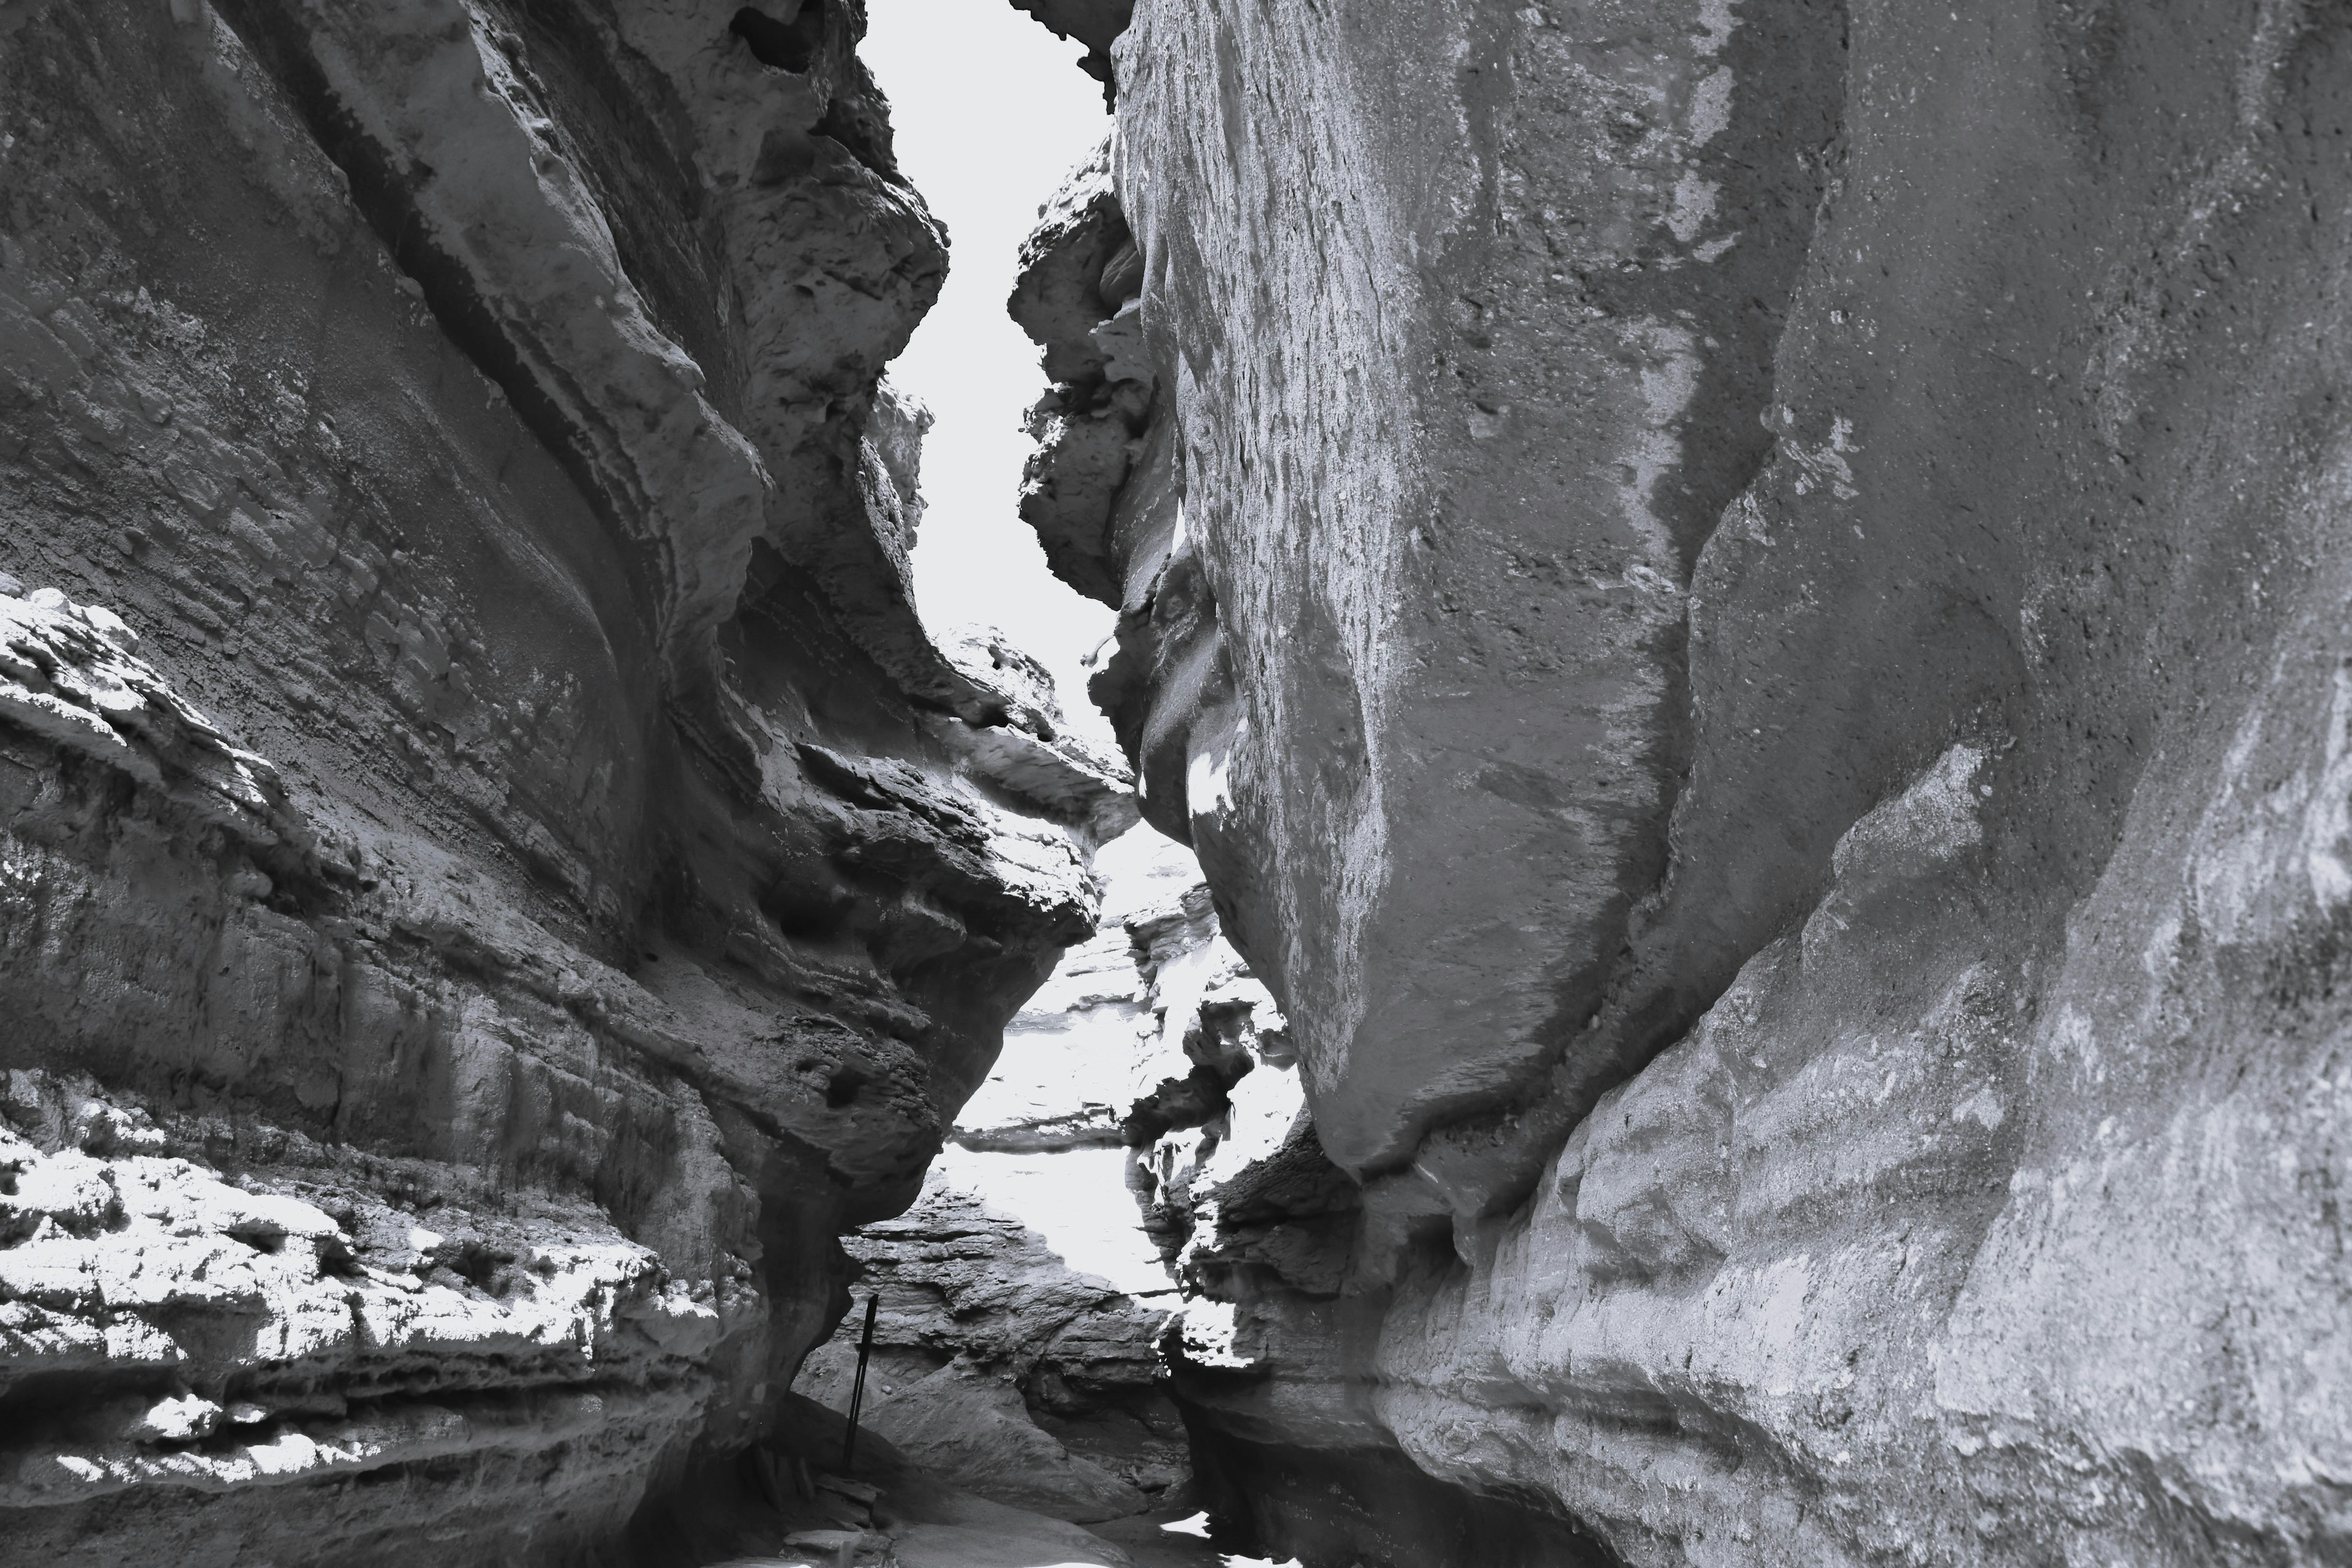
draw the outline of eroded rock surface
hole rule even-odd
[[[1006,1503],[1088,1523],[1186,1505],[1192,1495],[1185,1426],[1168,1395],[1163,1344],[1179,1305],[1177,1282],[1213,1186],[1281,1143],[1299,1108],[1282,1019],[1218,930],[1192,857],[1149,829],[1137,829],[1097,857],[1106,885],[1103,930],[1073,951],[1007,1028],[1004,1052],[961,1116],[922,1197],[905,1215],[863,1226],[845,1245],[860,1268],[855,1292],[878,1303],[863,1425],[959,1486]],[[856,1310],[809,1359],[795,1388],[837,1411],[848,1409],[864,1325]]]
[[[1132,819],[1119,773],[1067,739],[1018,659],[933,646],[908,591],[922,416],[877,384],[940,283],[945,237],[894,167],[885,107],[857,59],[855,0],[726,4],[20,0],[0,7],[0,1561],[580,1562],[662,1542],[664,1500],[764,1434],[802,1356],[847,1304],[837,1232],[902,1210],[1018,1005],[1094,922],[1087,850]]]
[[[1220,1205],[1230,1336],[1203,1333],[1179,1385],[1263,1529],[1334,1563],[1415,1560],[1447,1508],[1489,1562],[1575,1560],[1574,1531],[1632,1563],[2326,1563],[2347,1552],[2347,1266],[2336,1237],[2347,1125],[2338,947],[2347,900],[2344,383],[2352,43],[2340,13],[2289,4],[2113,6],[1679,4],[1140,5],[1113,49],[1119,132],[1040,230],[1017,310],[1049,351],[1034,517],[1063,574],[1120,610],[1120,655],[1099,680],[1153,820],[1197,847],[1227,935],[1283,1004],[1313,1125]],[[1135,292],[1104,282],[1120,232],[1136,244]]]
[[[2352,1554],[2342,976],[2352,861],[2345,364],[2352,45],[2341,11],[2287,0],[2122,5],[1030,0],[1111,89],[1118,131],[1045,214],[1012,308],[1046,353],[1024,510],[1057,572],[1119,612],[1118,653],[1095,680],[1155,826],[1196,848],[1207,885],[1122,910],[1015,1028],[1028,1067],[989,1076],[1005,1021],[1095,921],[1087,854],[1132,821],[1120,771],[1067,735],[1034,664],[992,633],[936,645],[912,609],[922,416],[878,380],[940,285],[945,238],[898,173],[853,0],[12,0],[0,5],[0,1561],[608,1562],[682,1551],[681,1514],[775,1482],[793,1373],[847,1305],[845,1228],[891,1308],[879,1425],[1028,1504],[1097,1519],[1166,1491],[1164,1394],[1181,1398],[1202,1496],[1270,1547],[1321,1563],[2322,1564]],[[1056,1161],[1092,1172],[1190,1300],[1178,1325],[945,1183],[900,1222],[951,1128],[955,1160]],[[936,1551],[979,1552],[991,1514],[956,1505]]]
[[[5,1490],[12,1560],[72,1560],[97,1513],[118,1542],[129,1532],[102,1505],[145,1513],[178,1553],[309,1560],[323,1522],[299,1493],[348,1476],[463,1470],[470,1484],[439,1504],[444,1527],[474,1538],[513,1539],[515,1504],[577,1515],[593,1533],[617,1539],[643,1490],[644,1456],[691,1437],[709,1401],[704,1366],[725,1330],[758,1307],[748,1278],[688,1284],[585,1198],[500,1194],[421,1162],[409,1166],[289,1137],[268,1162],[226,1177],[230,1129],[197,1119],[167,1130],[80,1084],[19,1068],[11,1072],[0,1142],[7,1243],[0,1251],[0,1394],[12,1412]],[[333,1531],[347,1536],[410,1529],[416,1499],[395,1488],[372,1507],[337,1507]],[[291,1493],[276,1518],[215,1507],[217,1500]],[[419,1220],[416,1186],[439,1179],[428,1231]]]
[[[978,1195],[942,1180],[904,1216],[864,1228],[848,1245],[861,1268],[856,1294],[881,1299],[862,1423],[908,1457],[983,1496],[1083,1523],[1135,1513],[1183,1476],[1181,1422],[1157,1385],[1161,1373],[1156,1342],[1166,1315],[1102,1280],[1077,1273],[1015,1217],[991,1210]],[[864,1315],[853,1310],[834,1340],[813,1354],[796,1387],[836,1409],[847,1410]]]

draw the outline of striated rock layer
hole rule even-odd
[[[1087,849],[1133,820],[1118,770],[1056,735],[1050,697],[1002,649],[936,649],[915,621],[907,579],[922,415],[877,383],[940,283],[945,237],[894,169],[883,102],[856,60],[857,4],[12,0],[0,13],[0,1562],[580,1563],[667,1548],[662,1500],[771,1426],[796,1366],[847,1304],[837,1232],[902,1210],[1017,1005],[1093,923]]]
[[[1163,1375],[1155,1342],[1166,1311],[1155,1311],[1107,1281],[1075,1271],[1037,1235],[973,1194],[943,1181],[929,1189],[906,1215],[866,1227],[847,1244],[861,1270],[856,1290],[880,1301],[861,1423],[911,1459],[991,1500],[1081,1523],[1136,1514],[1182,1477],[1182,1422],[1156,1385]],[[834,1339],[810,1355],[797,1389],[840,1411],[849,1408],[864,1314],[853,1310]]]
[[[1283,1003],[1314,1125],[1219,1201],[1221,1265],[1193,1279],[1236,1309],[1231,1347],[1182,1371],[1198,1437],[1269,1533],[1334,1563],[1410,1560],[1449,1529],[1465,1561],[1573,1560],[1572,1528],[1630,1563],[2323,1563],[2352,1552],[2352,1321],[2339,1211],[2352,1120],[2340,971],[2352,880],[2346,402],[2352,44],[2342,11],[2292,3],[1898,5],[1859,0],[1140,4],[1113,48],[1118,137],[1045,216],[1013,310],[1048,351],[1029,515],[1066,578],[1120,609],[1119,653],[1095,684],[1136,764],[1149,819],[1197,847],[1228,935]]]
[[[918,1204],[904,1215],[864,1226],[845,1243],[877,1310],[863,1424],[946,1479],[995,1500],[1082,1521],[1192,1513],[1185,1425],[1170,1398],[1162,1345],[1179,1294],[1170,1270],[1203,1221],[1194,1197],[1280,1144],[1299,1110],[1282,1019],[1219,932],[1192,857],[1149,828],[1135,829],[1095,858],[1105,889],[1103,931],[1074,950],[1006,1028],[1004,1052],[962,1112]],[[849,1407],[864,1319],[856,1310],[808,1359],[795,1388],[840,1412]]]

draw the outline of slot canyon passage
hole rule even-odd
[[[946,276],[948,234],[900,169],[854,0],[0,0],[0,1565],[352,1564],[1450,1565],[2306,1565],[2352,1563],[2352,1278],[2338,1188],[2352,1178],[2351,10],[2317,0],[1020,0],[1100,84],[1107,139],[1040,212],[1009,307],[1044,359],[1020,510],[1058,577],[1118,616],[1086,691],[1056,690],[1015,637],[927,629],[912,588],[924,411],[884,379]],[[839,1454],[866,1299],[880,1305],[856,1474]]]

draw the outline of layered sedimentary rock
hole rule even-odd
[[[980,1195],[942,1180],[901,1217],[865,1227],[848,1245],[861,1270],[855,1291],[880,1301],[861,1425],[891,1442],[900,1453],[984,1497],[1082,1523],[1138,1513],[1183,1476],[1182,1423],[1157,1385],[1162,1373],[1156,1342],[1166,1315],[1103,1280],[1076,1271],[1015,1216],[991,1208]],[[835,1339],[812,1355],[796,1387],[838,1410],[848,1409],[864,1316],[854,1310]]]
[[[836,1232],[901,1210],[1013,1010],[1093,921],[1086,851],[1131,820],[1118,772],[1063,736],[1031,669],[984,640],[941,652],[916,623],[907,579],[921,417],[877,382],[940,286],[945,237],[894,168],[884,106],[856,58],[856,4],[52,3],[0,5],[0,1561],[575,1562],[616,1557],[680,1479],[761,1436],[801,1357],[847,1304]]]
[[[1015,310],[1049,350],[1033,512],[1058,570],[1120,611],[1120,654],[1099,679],[1153,820],[1197,847],[1227,933],[1284,1005],[1314,1126],[1223,1205],[1233,1346],[1184,1373],[1204,1444],[1232,1452],[1233,1506],[1332,1562],[1403,1560],[1448,1530],[1495,1561],[1573,1559],[1575,1531],[1633,1563],[2327,1563],[2352,1550],[2347,1270],[2338,1233],[2347,1123],[2338,938],[2352,900],[2347,767],[2345,289],[2352,47],[2340,12],[2295,5],[1511,4],[1140,5],[1113,48],[1118,136],[1048,217]]]
[[[1298,1114],[1298,1096],[1282,1019],[1218,930],[1192,857],[1149,829],[1138,829],[1096,858],[1105,889],[1103,930],[1074,950],[1007,1027],[1003,1056],[961,1116],[923,1195],[905,1215],[863,1226],[845,1245],[859,1271],[854,1293],[877,1304],[863,1425],[954,1483],[997,1500],[1081,1521],[1102,1521],[1163,1507],[1190,1513],[1185,1426],[1168,1396],[1163,1342],[1179,1301],[1175,1280],[1198,1231],[1215,1216],[1206,1193],[1281,1143]],[[847,1410],[865,1329],[856,1310],[810,1358],[795,1388],[837,1410]]]

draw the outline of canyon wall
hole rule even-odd
[[[903,1210],[1013,1012],[1094,921],[1089,849],[1133,822],[1122,770],[1066,737],[1037,669],[997,641],[937,648],[916,622],[908,579],[923,415],[877,379],[940,289],[946,237],[895,169],[884,103],[856,58],[856,2],[6,0],[0,29],[0,1562],[572,1563],[678,1557],[688,1534],[664,1500],[774,1429],[794,1370],[848,1304],[838,1232]]]
[[[1152,825],[1196,849],[1207,880],[1106,930],[1015,1033],[1117,1080],[1021,1106],[986,1083],[1005,1023],[1097,919],[1089,855],[1135,819],[1125,771],[1065,733],[1049,682],[1001,637],[933,643],[908,587],[924,415],[879,379],[940,285],[947,238],[898,173],[853,0],[0,0],[0,1562],[655,1562],[696,1556],[693,1513],[803,1411],[786,1387],[848,1303],[845,1229],[893,1304],[890,1378],[910,1442],[934,1409],[1053,1462],[1061,1512],[1112,1513],[1173,1485],[1144,1312],[1001,1218],[941,1196],[897,1223],[974,1090],[955,1154],[1097,1154],[1192,1299],[1164,1344],[1202,1498],[1274,1552],[1323,1563],[2323,1564],[2352,1556],[2352,1275],[2341,1237],[2352,1081],[2341,1047],[2352,846],[2346,299],[2352,48],[2341,11],[2294,0],[1595,1],[1026,0],[1106,83],[1117,133],[1044,212],[1011,308],[1045,351],[1023,512],[1065,579],[1119,611],[1118,649],[1095,679]],[[1123,1058],[1053,1022],[1056,1007],[1127,1029]],[[1117,1464],[1087,1457],[1115,1415],[1146,1433]]]
[[[1117,136],[1045,215],[1012,309],[1047,351],[1026,514],[1065,579],[1119,609],[1119,651],[1094,683],[1135,765],[1146,818],[1197,847],[1227,934],[1283,1005],[1312,1122],[1223,1188],[1188,1281],[1233,1311],[1230,1341],[1180,1353],[1177,1384],[1225,1508],[1310,1560],[1711,1563],[2327,1563],[2352,1552],[2352,1320],[2340,1208],[2352,1115],[2341,984],[2352,904],[2346,261],[2352,212],[2352,42],[2341,10],[2284,0],[1990,0],[1963,7],[1874,0],[1139,4],[1076,9],[1109,29]]]

